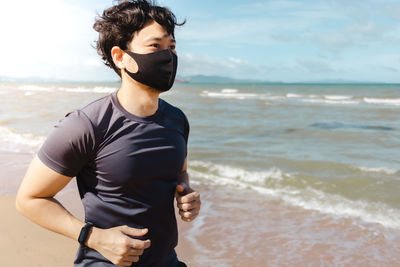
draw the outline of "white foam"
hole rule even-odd
[[[204,168],[214,174],[234,180],[237,180],[264,185],[269,179],[282,180],[284,176],[291,177],[291,175],[287,173],[283,173],[282,171],[277,168],[273,167],[266,171],[250,171],[230,166],[210,163],[208,162],[196,161],[192,161],[190,165],[199,168]]]
[[[255,99],[259,98],[259,95],[258,94],[250,93],[233,93],[215,92],[203,91],[201,95],[202,96],[213,98],[233,99],[237,99],[241,100],[248,99]]]
[[[64,87],[59,87],[58,90],[61,91],[69,92],[80,93],[85,93],[94,91],[92,89],[79,86],[77,87],[68,88]]]
[[[246,93],[240,92],[236,89],[226,88],[218,92],[212,91],[203,91],[200,95],[204,97],[216,98],[233,99],[245,100],[246,99],[270,100],[275,101],[283,101],[287,99],[294,99],[298,101],[313,103],[328,104],[358,104],[362,101],[360,100],[353,99],[353,96],[345,95],[328,95],[324,96],[311,94],[309,95],[305,95],[293,93],[289,93],[282,95],[272,95],[268,93],[261,94],[259,93]]]
[[[42,86],[32,85],[23,85],[18,87],[18,90],[27,91],[41,91],[50,92],[55,90],[52,88]]]
[[[364,99],[363,97],[364,102],[368,103],[369,104],[376,104],[389,105],[400,106],[400,98],[394,99],[376,98],[369,98],[365,97]]]
[[[304,97],[304,95],[289,93],[287,93],[286,96],[288,98],[299,98]]]
[[[98,93],[102,94],[107,93],[111,93],[115,91],[117,89],[114,87],[101,86],[89,87],[82,86],[72,87],[55,87],[57,88],[34,85],[23,85],[18,87],[18,90],[27,91],[29,91],[24,94],[27,95],[32,95],[34,91],[35,92],[54,92],[55,90],[59,91],[77,93]]]
[[[327,104],[345,105],[349,105],[360,104],[360,101],[356,100],[337,100],[319,99],[304,99],[301,101],[310,103]]]
[[[261,99],[266,100],[283,100],[286,98],[283,96],[262,96]]]
[[[321,96],[315,95],[306,95],[291,93],[287,93],[286,96],[288,98],[316,98]]]
[[[237,89],[225,88],[226,89],[222,89],[221,92],[222,93],[236,93],[239,91]]]
[[[304,192],[298,193],[290,192],[290,190],[284,190],[287,192],[280,192],[284,195],[280,196],[285,202],[294,206],[297,206],[307,210],[315,210],[319,212],[336,216],[352,218],[357,218],[370,223],[377,223],[389,228],[400,229],[400,213],[398,209],[391,208],[386,205],[381,203],[350,200],[338,195],[324,193],[324,192],[309,188],[307,188]]]
[[[338,95],[325,95],[324,98],[330,100],[346,100],[354,98],[352,97],[354,96]]]
[[[114,87],[95,87],[94,89],[93,87],[93,92],[98,93],[112,93],[118,89]]]
[[[248,99],[271,100],[284,99],[284,97],[282,96],[270,96],[270,94],[247,93],[243,93],[236,89],[229,88],[225,88],[218,92],[203,91],[200,95],[204,97],[216,98],[229,99],[233,99],[244,100]]]
[[[357,166],[356,168],[364,172],[382,173],[384,174],[391,175],[392,175],[398,172],[398,170],[394,169],[392,169],[384,167],[371,167]]]
[[[41,144],[45,141],[45,137],[43,136],[36,136],[30,133],[19,133],[14,130],[10,129],[6,127],[0,127],[0,140],[4,141],[9,145],[7,148],[17,152],[21,152],[19,151],[24,150],[34,151],[39,148]]]
[[[97,86],[92,88],[90,87],[77,86],[79,87],[69,87],[71,88],[65,87],[59,87],[58,90],[61,91],[76,93],[101,93],[99,94],[111,93],[115,91],[117,89],[114,87],[107,87]]]
[[[278,183],[284,176],[288,177],[293,176],[283,172],[276,168],[273,168],[265,172],[254,172],[232,167],[197,161],[189,162],[189,171],[193,177],[204,179],[210,183],[226,186],[233,186],[239,189],[249,189],[272,198],[279,199],[290,205],[302,208],[308,210],[318,211],[322,213],[342,217],[357,218],[369,223],[377,223],[390,228],[400,229],[400,210],[391,208],[385,204],[381,203],[352,200],[347,199],[339,195],[331,194],[309,187],[300,189],[289,186],[283,186]],[[277,181],[275,188],[270,186],[263,186],[264,182],[271,179]],[[198,171],[199,168],[206,168],[206,171]],[[193,170],[192,166],[197,168]]]

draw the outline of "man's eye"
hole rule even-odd
[[[159,48],[159,44],[153,44],[150,46],[157,48]]]

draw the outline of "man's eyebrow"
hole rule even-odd
[[[164,38],[158,37],[151,37],[145,40],[146,42],[153,41],[160,41]],[[176,41],[174,37],[173,39],[172,37],[171,42],[176,43]],[[166,37],[170,35],[168,35],[163,36]]]

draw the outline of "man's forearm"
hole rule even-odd
[[[37,224],[47,229],[52,231],[63,235],[75,240],[77,240],[81,229],[84,225],[84,223],[75,217],[64,208],[60,202],[53,198],[27,198],[21,199],[17,198],[16,206],[18,211],[23,215]]]
[[[103,229],[92,227],[88,235],[85,245],[96,250],[106,258],[116,265],[125,266],[130,266],[133,262],[137,262],[144,249],[150,248],[150,240],[140,240],[132,237],[147,235],[148,229],[137,229],[129,227],[125,225],[107,229]],[[82,222],[67,211],[58,201],[53,198],[33,198],[25,199],[17,198],[16,206],[19,212],[37,224],[47,229],[78,241],[80,232],[85,223]],[[121,264],[129,263],[129,265],[123,265]]]

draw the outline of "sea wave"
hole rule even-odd
[[[222,89],[221,92],[222,93],[237,93],[238,91],[238,89],[228,88],[224,88],[226,89]]]
[[[365,97],[364,99],[363,97],[364,102],[365,102],[369,104],[373,104],[388,105],[400,106],[400,98],[389,99],[387,98],[369,98]]]
[[[104,87],[96,86],[98,87],[94,87],[93,90],[94,93],[112,93],[118,89],[115,87]]]
[[[42,136],[36,136],[30,133],[22,133],[10,128],[6,127],[0,127],[0,141],[2,141],[2,149],[9,150],[15,152],[24,152],[22,151],[32,152],[37,150],[45,140],[46,137]]]
[[[207,97],[215,98],[234,99],[242,100],[247,99],[256,99],[260,98],[260,95],[255,93],[238,93],[237,91],[233,91],[223,92],[224,89],[219,92],[215,92],[203,91],[200,96]]]
[[[343,100],[352,99],[353,97],[354,96],[342,95],[325,95],[324,98],[330,100]]]
[[[262,100],[267,100],[276,101],[276,103],[285,103],[285,99],[290,103],[307,103],[316,104],[339,105],[352,105],[367,104],[381,106],[400,106],[400,98],[376,98],[364,96],[342,95],[329,95],[307,94],[302,94],[290,92],[282,95],[278,94],[274,95],[270,93],[262,93],[243,91],[231,88],[225,88],[218,91],[202,91],[201,96],[204,97],[226,99],[249,100],[253,99]],[[271,104],[271,102],[267,102],[267,104]]]
[[[228,178],[234,180],[238,180],[248,182],[261,184],[265,184],[267,180],[272,179],[278,180],[282,180],[284,176],[291,177],[290,173],[284,173],[277,168],[272,168],[266,171],[257,171],[259,172],[245,170],[245,169],[229,166],[211,163],[209,162],[195,161],[191,161],[191,165],[206,170],[212,174]]]
[[[303,102],[313,103],[324,104],[328,104],[345,105],[351,105],[358,104],[361,102],[357,100],[340,100],[320,99],[302,99]]]
[[[92,92],[92,89],[79,86],[77,87],[58,87],[57,89],[60,91],[70,92],[77,93],[83,93]]]
[[[107,93],[111,93],[115,91],[117,89],[114,87],[103,87],[99,86],[93,87],[85,87],[79,86],[77,87],[60,87],[56,88],[60,91],[62,91],[76,93],[101,93],[99,94]]]
[[[54,89],[53,87],[49,87],[34,85],[23,85],[18,87],[18,90],[27,91],[39,91],[50,92],[54,91]]]
[[[355,168],[363,172],[372,173],[380,173],[388,175],[393,175],[399,172],[399,170],[383,167],[372,167],[356,166]]]
[[[26,91],[25,95],[32,95],[36,92],[57,92],[57,91],[73,93],[100,93],[98,94],[110,93],[114,92],[117,88],[116,87],[100,86],[93,86],[95,87],[87,86],[77,86],[73,87],[55,86],[44,86],[38,85],[29,84],[25,85],[22,85],[17,88],[19,90]]]
[[[305,181],[304,187],[296,187],[283,182],[288,179],[297,179],[296,174],[285,173],[278,168],[272,168],[266,171],[251,171],[231,166],[215,164],[209,162],[195,161],[189,161],[189,171],[194,179],[199,179],[203,182],[226,186],[232,186],[239,189],[249,189],[274,199],[279,199],[292,206],[299,207],[303,209],[316,211],[335,216],[351,218],[356,218],[369,223],[377,223],[390,228],[400,229],[400,210],[389,207],[387,204],[363,200],[351,200],[344,197],[339,194],[330,193],[314,188]]]
[[[291,93],[287,93],[286,96],[288,98],[301,98],[306,96],[304,95]]]

